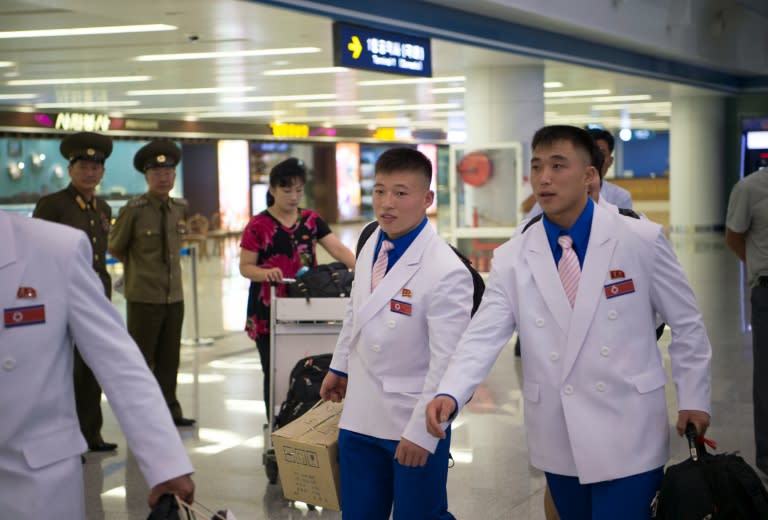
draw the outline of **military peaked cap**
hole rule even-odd
[[[181,161],[181,151],[177,145],[171,141],[165,140],[154,140],[149,143],[138,150],[134,157],[134,166],[139,172],[144,173],[150,168],[161,167],[174,167]]]
[[[61,141],[60,148],[60,152],[71,164],[79,159],[88,160],[96,162],[103,163],[112,152],[113,144],[111,138],[97,133],[89,132],[79,132],[66,137]]]

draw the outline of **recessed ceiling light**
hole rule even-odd
[[[94,101],[72,102],[60,102],[36,103],[35,107],[39,109],[48,108],[92,108],[115,107],[121,107],[136,106],[140,104],[140,101],[130,100],[126,100],[124,101]]]
[[[135,57],[134,60],[139,61],[170,61],[216,59],[234,57],[244,57],[263,56],[286,55],[316,53],[321,52],[322,49],[315,47],[297,47],[295,48],[259,49],[251,50],[228,51],[208,52],[182,53],[164,54],[142,55]]]
[[[19,94],[0,94],[0,100],[9,100],[30,99],[38,98],[37,94],[31,93],[21,93]]]
[[[265,70],[262,75],[271,76],[280,76],[303,75],[320,74],[333,73],[346,72],[350,69],[343,67],[316,67],[312,68],[281,69]]]
[[[328,107],[364,106],[369,105],[392,105],[401,104],[405,101],[401,99],[380,99],[378,100],[348,100],[326,101],[298,102],[295,106],[299,108]]]
[[[15,65],[15,63],[11,61],[0,61],[0,68],[11,67]]]
[[[125,92],[127,95],[140,96],[163,95],[177,95],[200,94],[225,93],[234,93],[247,92],[252,90],[256,87],[248,86],[244,86],[242,87],[220,87],[200,88],[178,89],[165,89],[143,90],[133,90]]]
[[[125,114],[152,114],[175,113],[182,113],[197,112],[212,111],[217,109],[217,106],[194,106],[190,107],[167,107],[149,108],[147,107],[123,110]]]
[[[543,84],[544,88],[559,88],[563,86],[563,82],[554,81],[550,81],[548,82],[544,82]]]
[[[0,39],[50,37],[69,36],[106,35],[145,32],[170,31],[178,29],[175,26],[163,24],[147,24],[143,25],[108,26],[96,27],[64,28],[54,29],[9,31],[0,31]]]
[[[6,85],[13,86],[53,85],[80,84],[118,83],[131,82],[142,82],[152,80],[151,76],[111,76],[109,77],[93,77],[71,78],[59,78],[28,80],[9,80]]]
[[[443,88],[435,88],[431,90],[431,93],[436,94],[464,93],[466,91],[466,87],[447,87]]]
[[[285,111],[235,111],[233,112],[205,112],[196,114],[198,118],[236,118],[259,117],[276,117],[285,113]]]
[[[461,107],[461,105],[457,103],[446,103],[442,104],[422,104],[400,105],[393,105],[365,106],[358,109],[361,112],[386,112],[412,110],[433,110],[456,109]]]
[[[592,90],[578,90],[566,91],[544,92],[544,98],[564,98],[571,97],[590,96],[607,95],[612,92],[608,89],[594,89]]]
[[[290,101],[317,100],[322,100],[335,99],[337,94],[307,94],[305,95],[286,95],[264,96],[249,96],[223,99],[223,102],[227,103],[246,102],[267,102]]]
[[[465,76],[452,76],[448,77],[420,78],[397,79],[393,80],[378,80],[360,81],[356,84],[360,86],[376,86],[399,85],[409,84],[430,83],[457,82],[462,82],[466,80]]]

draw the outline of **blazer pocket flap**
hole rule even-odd
[[[386,377],[382,382],[384,391],[396,393],[422,393],[423,391],[425,380],[425,376],[393,376],[391,377]]]
[[[665,386],[667,381],[667,375],[663,367],[658,367],[629,377],[628,381],[635,386],[639,393],[647,393],[656,390]]]
[[[34,469],[38,469],[46,466],[66,459],[72,457],[80,455],[86,451],[87,446],[77,425],[70,427],[58,430],[36,438],[27,440],[23,444],[23,452],[26,460],[30,467]]]
[[[540,397],[540,385],[537,383],[529,381],[524,381],[523,386],[523,395],[526,400],[530,401],[535,403],[539,401]]]

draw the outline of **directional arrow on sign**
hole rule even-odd
[[[352,54],[353,59],[358,59],[361,53],[363,48],[358,36],[352,36],[350,43],[347,46],[347,48]]]

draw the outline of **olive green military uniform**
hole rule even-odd
[[[111,278],[106,267],[106,258],[107,244],[112,212],[111,208],[105,200],[95,195],[89,202],[70,184],[66,189],[43,197],[38,202],[33,213],[34,217],[67,225],[82,230],[87,234],[93,248],[93,268],[103,283],[106,295],[111,298]]]
[[[70,226],[85,232],[92,245],[92,265],[102,282],[106,296],[111,297],[111,279],[106,267],[106,256],[108,236],[112,213],[111,206],[103,199],[94,195],[89,202],[71,183],[66,189],[40,198],[33,212],[34,217]],[[101,407],[102,390],[92,372],[75,349],[74,366],[74,384],[76,407],[81,431],[90,449],[104,444],[101,434],[103,419]],[[81,159],[102,162],[110,155],[112,147],[111,138],[97,134],[83,132],[68,136],[62,141],[60,149],[65,158],[73,162]]]
[[[176,385],[180,356],[181,333],[184,311],[180,258],[180,251],[188,217],[188,206],[186,200],[171,198],[164,202],[148,192],[130,200],[120,211],[109,235],[109,249],[124,258],[124,292],[127,303],[127,326],[129,332],[140,348],[150,368],[157,379],[173,418],[179,421],[183,412],[176,396]]]

